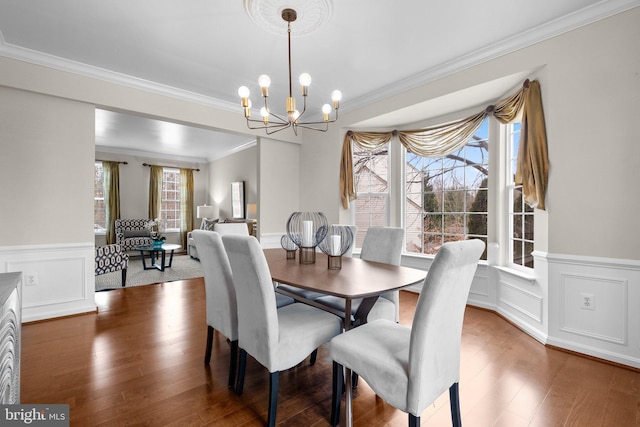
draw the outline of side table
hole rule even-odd
[[[181,248],[181,245],[164,243],[160,246],[148,245],[139,245],[134,247],[134,249],[140,251],[144,270],[157,269],[161,271],[171,267],[174,253],[174,251]],[[145,260],[145,252],[148,252],[150,257],[150,266],[148,267]],[[168,264],[166,262],[166,252],[170,250],[170,256]],[[160,263],[157,263],[157,254],[160,254]]]

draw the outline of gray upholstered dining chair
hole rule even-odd
[[[192,234],[197,248],[204,274],[206,298],[206,319],[208,327],[206,348],[204,362],[207,366],[210,362],[214,332],[215,330],[227,337],[231,343],[228,386],[233,388],[236,380],[238,353],[238,328],[236,294],[233,282],[231,267],[220,235],[216,232],[204,230],[193,230]]]
[[[400,265],[402,252],[404,245],[404,229],[392,227],[372,227],[367,230],[360,254],[360,259],[395,265]],[[379,319],[386,319],[399,322],[399,295],[398,291],[392,291],[381,295],[375,303],[368,316],[368,321]],[[315,299],[317,301],[344,312],[345,304],[344,299],[333,296],[323,296]],[[352,303],[352,313],[354,316],[358,309],[362,300],[354,300]]]
[[[230,262],[237,294],[240,359],[236,392],[242,395],[247,353],[270,371],[270,379],[268,425],[274,427],[276,418],[279,372],[295,367],[319,347],[341,332],[342,327],[340,319],[336,316],[308,305],[297,303],[277,308],[274,289],[269,268],[261,246],[255,238],[247,236],[226,235],[222,237]]]
[[[356,370],[379,397],[395,407],[409,414],[409,426],[419,426],[421,412],[448,388],[449,389],[453,426],[461,426],[459,399],[459,382],[461,335],[464,313],[470,288],[480,257],[484,250],[484,242],[475,239],[464,241],[445,243],[440,249],[430,267],[418,300],[411,328],[384,319],[380,319],[351,330],[333,339],[330,345],[330,351],[334,364],[334,381],[331,422],[334,426],[338,424],[342,391],[343,367]]]
[[[222,236],[230,234],[233,235],[249,236],[249,230],[246,223],[242,222],[236,223],[214,223],[214,231],[218,233]],[[284,295],[278,294],[276,296],[276,303],[278,307],[284,306],[295,302],[296,301],[292,298]]]

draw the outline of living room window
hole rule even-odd
[[[534,266],[534,259],[532,255],[534,248],[534,210],[525,203],[521,185],[516,185],[514,181],[515,176],[517,156],[520,137],[521,123],[513,123],[505,126],[508,155],[509,160],[506,173],[507,181],[506,185],[508,197],[509,219],[509,261],[511,266],[533,268]]]
[[[357,228],[355,247],[361,247],[368,227],[389,226],[389,167],[390,163],[389,144],[373,151],[363,149],[353,144],[353,166],[355,187],[357,198],[354,202],[355,208],[355,224]]]
[[[106,212],[104,196],[104,181],[103,166],[101,161],[96,161],[94,164],[94,232],[99,234],[106,232]]]
[[[488,119],[486,119],[478,130],[461,150],[439,158],[428,158],[407,151],[405,157],[405,201],[404,210],[406,237],[406,252],[434,255],[444,242],[476,238],[487,242],[489,152]],[[481,259],[486,259],[486,252]]]
[[[167,230],[180,230],[180,193],[181,189],[180,176],[180,170],[175,168],[163,168],[162,190],[162,194],[160,218],[167,221]]]

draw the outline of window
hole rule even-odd
[[[405,214],[406,252],[425,254],[435,254],[444,242],[478,238],[487,243],[488,190],[489,156],[488,121],[486,119],[474,136],[459,151],[440,158],[428,158],[407,152],[405,170]],[[486,250],[482,258],[486,260]]]
[[[387,226],[389,222],[389,148],[388,144],[374,151],[368,151],[353,144],[353,160],[354,184],[357,198],[354,202],[355,208],[355,224],[357,228],[355,247],[361,247],[368,227]]]
[[[180,169],[168,168],[163,168],[162,193],[160,219],[166,220],[167,224],[167,229],[180,229],[180,196],[181,192],[180,173]]]
[[[532,268],[534,263],[532,253],[534,249],[534,216],[533,209],[525,203],[521,186],[514,183],[518,149],[520,138],[520,133],[521,123],[506,125],[507,137],[507,148],[509,151],[509,157],[507,179],[507,187],[509,214],[509,257],[510,263],[514,266],[518,266]]]
[[[96,161],[94,165],[94,232],[103,233],[106,231],[106,212],[104,196],[103,166],[101,161]]]

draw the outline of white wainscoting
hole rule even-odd
[[[0,247],[0,272],[23,272],[22,289],[22,322],[28,322],[95,311],[95,279],[94,272],[95,255],[94,244],[92,242],[77,244],[39,245],[4,247]],[[37,279],[37,283],[33,284],[26,283],[28,277]]]
[[[548,255],[549,271],[549,344],[596,357],[635,367],[640,369],[640,261],[636,260],[613,259],[559,255]],[[585,307],[583,301],[586,296],[590,299],[589,307]]]
[[[284,233],[279,233],[261,234],[259,239],[263,249],[281,248],[281,243],[280,243],[282,235],[287,232],[282,232]]]
[[[535,339],[543,343],[640,369],[640,261],[548,254],[534,251],[536,269],[533,275],[516,270],[479,263],[467,304],[495,311]],[[402,258],[402,265],[427,270],[431,262],[431,258],[405,254]],[[280,234],[261,235],[261,243],[264,248],[280,247]],[[583,308],[582,301],[586,294],[593,302],[591,309]],[[415,286],[408,290],[420,292],[421,286]]]

